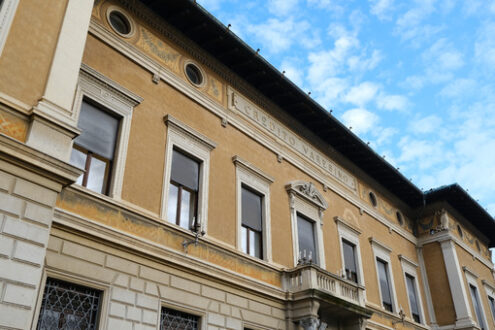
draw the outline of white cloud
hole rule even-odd
[[[442,120],[439,116],[435,115],[430,115],[423,118],[415,119],[411,121],[409,125],[412,132],[416,134],[427,134],[432,133],[439,130],[442,124]]]
[[[391,11],[393,10],[394,0],[369,0],[370,4],[370,12],[381,20],[387,20],[391,19]]]
[[[429,67],[433,66],[435,70],[439,70],[448,71],[455,70],[460,68],[464,65],[463,56],[460,52],[455,49],[453,45],[444,38],[437,41],[428,49],[422,53],[423,60]]]
[[[286,14],[292,13],[297,10],[297,8],[299,0],[269,0],[267,4],[267,6],[270,12],[278,16],[288,15]]]
[[[435,12],[435,5],[434,7],[435,0],[416,0],[414,7],[410,9],[398,18],[395,25],[394,32],[400,36],[403,41],[408,41],[411,46],[417,47],[430,38],[435,35],[443,29],[443,27],[429,24],[424,22],[431,14]]]
[[[364,109],[360,108],[357,108],[346,111],[342,116],[342,119],[345,125],[349,127],[352,127],[352,131],[357,135],[364,134],[368,132],[377,125],[379,121],[379,117],[375,114]]]
[[[472,79],[459,78],[452,81],[445,86],[439,93],[439,95],[448,98],[459,98],[464,97],[472,93],[476,85],[476,81]]]
[[[334,106],[342,97],[344,93],[344,91],[348,88],[349,84],[348,80],[344,78],[334,77],[331,77],[324,79],[318,84],[312,85],[312,92],[315,92],[316,98],[318,102],[327,108]]]
[[[259,48],[265,49],[270,53],[275,54],[283,52],[287,50],[297,42],[310,49],[320,43],[317,34],[312,32],[310,24],[306,21],[296,21],[293,17],[289,17],[283,20],[276,18],[271,18],[260,24],[251,24],[246,27],[246,32],[253,34],[255,39],[260,41],[263,45]]]
[[[407,97],[400,95],[393,95],[379,94],[376,101],[378,108],[386,110],[392,110],[405,111],[409,104]]]
[[[486,65],[486,69],[492,70],[495,65],[495,22],[485,23],[479,30],[475,44],[475,57],[478,63]]]
[[[343,101],[362,107],[372,100],[373,100],[379,88],[379,86],[373,83],[369,82],[364,82],[360,84],[351,88],[343,98]]]
[[[285,75],[295,84],[299,87],[302,88],[304,80],[303,78],[304,74],[304,73],[301,69],[301,67],[291,61],[287,59],[286,59],[282,62],[281,67],[281,71],[285,71]]]

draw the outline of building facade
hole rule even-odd
[[[490,249],[495,246],[495,220],[457,184],[423,193],[327,112],[194,1],[112,0],[1,0],[0,5],[0,329],[476,329],[495,329],[495,284]]]

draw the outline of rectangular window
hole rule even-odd
[[[305,260],[310,260],[314,263],[318,263],[316,250],[314,230],[314,222],[310,221],[299,214],[297,214],[298,241],[299,245],[299,255],[300,259]]]
[[[74,284],[59,280],[48,278],[43,295],[41,308],[37,328],[38,330],[67,329],[97,329],[102,295],[102,291]]]
[[[357,271],[357,266],[355,255],[355,245],[345,240],[342,240],[342,242],[344,257],[346,278],[356,283],[358,283]]]
[[[388,312],[393,312],[392,301],[390,286],[388,270],[388,263],[380,259],[377,259],[378,273],[383,306]]]
[[[78,124],[81,134],[74,141],[74,147],[71,154],[70,161],[71,164],[85,170],[85,173],[75,182],[81,185],[99,193],[108,194],[112,167],[118,135],[120,120],[106,112],[83,100],[81,107]]]
[[[160,326],[160,330],[194,330],[199,329],[200,317],[198,316],[179,311],[164,307],[162,307],[161,314]]]
[[[493,297],[489,296],[488,295],[489,303],[492,315],[495,321],[495,299]]]
[[[487,328],[485,326],[483,317],[480,303],[477,291],[477,288],[471,284],[469,285],[470,289],[473,306],[475,310],[476,315],[478,322],[478,324],[482,330]]]
[[[242,226],[241,230],[242,250],[245,253],[258,258],[263,258],[262,243],[262,216],[263,212],[262,207],[262,201],[263,197],[243,186],[241,194],[242,204],[241,206],[242,210]]]
[[[199,187],[199,179],[200,163],[197,161],[174,149],[172,159],[172,164],[168,205],[168,221],[176,224],[186,229],[192,230],[196,230],[196,223],[198,199]]]
[[[406,274],[406,279],[408,294],[410,306],[412,314],[412,316],[415,322],[420,323],[420,316],[417,297],[416,292],[415,278],[412,276],[408,274]]]

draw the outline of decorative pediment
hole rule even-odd
[[[315,186],[312,182],[298,181],[294,181],[286,185],[286,189],[289,193],[294,193],[304,198],[310,202],[318,206],[320,210],[324,210],[328,208],[328,204],[321,193],[317,190]]]

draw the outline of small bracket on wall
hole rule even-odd
[[[281,154],[277,154],[277,161],[280,163],[282,163],[283,159],[283,156]]]
[[[393,230],[391,226],[388,227],[389,233],[390,234],[392,234]]]
[[[158,73],[154,73],[152,77],[152,81],[153,83],[158,84],[160,80],[160,77]]]
[[[328,186],[327,185],[323,183],[322,186],[323,191],[326,192],[327,192],[328,188]]]
[[[228,120],[226,118],[222,118],[221,121],[222,128],[223,127],[227,127],[228,123]]]
[[[359,212],[361,216],[362,215],[364,214],[364,209],[363,208],[359,208]]]

